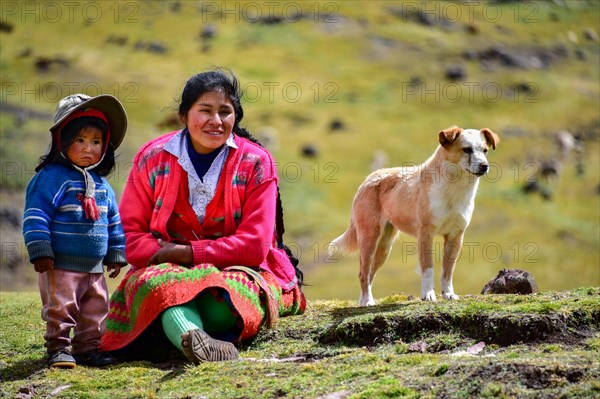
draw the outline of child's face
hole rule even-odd
[[[100,161],[102,153],[104,147],[102,131],[95,127],[85,127],[80,130],[67,150],[66,154],[69,160],[76,165],[83,168],[94,164]]]

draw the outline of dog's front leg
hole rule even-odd
[[[457,234],[452,236],[448,235],[445,236],[444,253],[442,267],[441,285],[443,298],[449,300],[455,300],[460,298],[454,293],[452,278],[457,259],[462,246],[464,231],[462,231]]]
[[[423,228],[418,234],[419,256],[421,275],[421,299],[427,301],[436,302],[437,300],[435,292],[434,279],[433,254],[433,236],[431,233],[432,229]]]

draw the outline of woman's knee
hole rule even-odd
[[[212,292],[206,292],[197,298],[196,303],[199,312],[206,328],[215,331],[225,331],[230,329],[236,325],[236,317],[230,303],[223,298],[217,299]]]

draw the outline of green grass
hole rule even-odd
[[[166,131],[156,125],[173,113],[184,82],[191,74],[218,65],[235,70],[248,91],[243,124],[255,133],[270,125],[279,131],[279,146],[272,151],[279,165],[286,220],[286,241],[300,255],[308,284],[306,291],[310,299],[355,299],[359,296],[357,256],[326,259],[326,244],[346,229],[353,195],[369,171],[373,152],[385,149],[391,166],[424,161],[436,149],[436,132],[452,124],[467,127],[488,127],[500,134],[501,144],[490,156],[498,173],[481,181],[474,216],[465,237],[471,253],[463,251],[455,272],[455,289],[459,295],[476,294],[502,267],[529,269],[542,290],[564,290],[586,285],[599,285],[600,197],[596,192],[600,177],[600,153],[598,131],[600,95],[600,55],[597,44],[582,37],[586,27],[600,32],[598,2],[568,1],[564,8],[548,1],[527,2],[428,3],[427,13],[454,18],[457,7],[462,11],[452,28],[428,27],[393,16],[389,9],[409,9],[420,3],[395,1],[299,2],[308,18],[280,25],[249,24],[240,14],[199,13],[200,3],[182,1],[179,13],[170,11],[171,2],[131,2],[121,3],[118,15],[112,2],[94,2],[103,8],[101,20],[87,24],[78,12],[70,23],[65,16],[57,21],[6,13],[6,20],[14,24],[13,33],[1,33],[0,72],[5,101],[51,114],[57,102],[52,87],[67,95],[70,87],[93,94],[99,89],[122,98],[131,122],[111,183],[120,196],[133,155],[144,142]],[[48,142],[47,122],[28,119],[23,126],[15,127],[11,117],[0,111],[0,153],[3,165],[2,186],[22,190]],[[553,134],[562,129],[589,134],[582,160],[587,172],[577,177],[574,157],[567,161],[561,179],[553,186],[554,197],[551,202],[522,194],[521,187],[535,170],[530,160],[554,155]],[[411,253],[415,240],[402,235],[375,281],[374,296],[381,298],[396,294],[419,295],[416,257]],[[517,50],[542,48],[548,51],[562,45],[567,54],[546,69],[486,68],[461,56],[467,50],[480,51],[495,45]],[[34,57],[58,55],[71,59],[71,66],[39,73],[33,68]],[[161,42],[170,49],[162,56],[132,49],[138,40]],[[210,22],[218,29],[208,53],[200,51],[199,31]],[[466,80],[453,83],[444,78],[445,67],[462,64],[468,73]],[[517,82],[529,82],[536,90],[528,97],[515,98],[509,89]],[[320,155],[314,159],[302,158],[300,148],[307,143],[317,143]],[[408,92],[406,84],[418,75],[430,94]],[[105,42],[109,35],[128,37],[124,48]],[[491,102],[484,86],[503,90],[499,99]],[[339,132],[329,132],[330,122],[341,118],[346,128]],[[331,17],[331,23],[315,23],[315,12]],[[452,88],[460,90],[456,101],[444,94]],[[31,48],[32,57],[16,57],[24,48]],[[236,2],[238,9],[263,3]],[[475,36],[465,29],[472,24],[479,30]],[[276,3],[274,12],[282,12],[286,3]],[[523,136],[507,134],[517,126]],[[569,41],[569,31],[577,35],[577,43]],[[17,174],[5,168],[20,165]],[[575,51],[582,51],[586,59],[578,59]],[[499,9],[500,18],[488,13]]]
[[[529,296],[499,295],[467,297],[460,301],[431,304],[399,296],[386,298],[380,306],[366,308],[355,307],[347,301],[312,301],[304,315],[280,319],[275,329],[261,331],[255,340],[242,348],[239,361],[190,366],[180,357],[173,357],[165,362],[132,361],[101,369],[78,366],[72,370],[51,370],[44,367],[43,324],[39,317],[39,299],[37,294],[0,293],[0,374],[3,382],[0,391],[1,397],[12,397],[22,388],[34,388],[37,397],[74,398],[170,398],[197,397],[224,398],[316,398],[336,393],[345,398],[385,398],[490,397],[594,397],[599,390],[600,366],[598,361],[599,341],[600,290],[590,287],[566,292],[547,292]],[[513,329],[514,343],[499,345],[477,336],[504,329],[501,333],[511,337],[510,320],[531,320],[536,317],[557,328],[556,334],[518,335],[519,331]],[[398,323],[416,323],[419,327],[412,336],[407,331],[382,329],[382,320],[394,320]],[[371,345],[355,345],[350,329],[371,339]],[[481,340],[487,344],[478,355],[466,355],[465,350]],[[432,320],[450,319],[455,327],[438,329]],[[483,324],[472,316],[486,317],[496,321],[497,325]],[[425,349],[424,354],[411,348],[420,341]],[[559,330],[563,321],[569,325],[568,330]]]

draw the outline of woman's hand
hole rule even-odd
[[[147,265],[158,264],[168,262],[174,263],[183,266],[191,266],[193,263],[193,253],[191,245],[177,244],[163,241],[162,239],[158,239],[158,244],[162,247],[148,260]]]
[[[54,268],[54,260],[53,258],[45,257],[40,257],[42,258],[38,258],[33,261],[34,265],[34,270],[39,273],[42,273],[48,270],[50,270]]]

